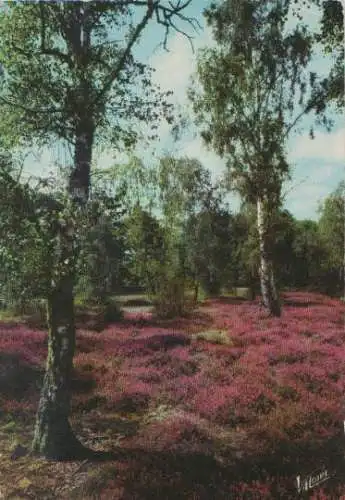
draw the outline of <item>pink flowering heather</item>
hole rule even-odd
[[[339,433],[344,417],[345,367],[345,351],[344,304],[319,294],[296,292],[283,294],[283,312],[280,318],[271,318],[258,302],[234,302],[218,299],[207,300],[193,316],[176,320],[158,320],[150,313],[126,313],[123,322],[110,325],[102,332],[78,330],[73,403],[75,411],[99,411],[98,415],[119,415],[125,419],[142,418],[137,435],[123,441],[123,447],[140,448],[146,452],[197,453],[213,455],[221,466],[233,464],[234,457],[257,461],[270,458],[276,468],[275,472],[267,470],[267,479],[236,475],[235,479],[226,474],[218,486],[225,494],[218,498],[294,498],[294,469],[298,455],[302,450],[323,445]],[[18,353],[21,363],[37,368],[43,368],[46,354],[46,334],[25,327],[0,325],[0,353]],[[19,397],[0,395],[2,407],[13,410],[32,406],[39,393],[32,390]],[[224,331],[230,340],[228,344],[217,344],[195,338],[193,334],[209,330]],[[284,476],[285,468],[290,468],[289,476]],[[334,497],[341,498],[345,488]]]

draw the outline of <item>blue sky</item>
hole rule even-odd
[[[327,133],[324,129],[315,127],[315,139],[310,141],[309,130],[312,120],[308,117],[302,123],[299,132],[291,136],[287,144],[288,160],[291,166],[292,180],[284,185],[285,200],[284,205],[297,218],[318,218],[317,210],[320,202],[335,189],[340,181],[344,179],[345,151],[345,125],[344,116],[335,116],[335,125],[331,133]],[[155,80],[164,90],[174,90],[174,101],[185,109],[188,105],[186,97],[186,90],[195,67],[197,49],[212,43],[211,33],[205,28],[194,34],[194,45],[196,50],[194,54],[187,39],[181,35],[172,32],[169,39],[168,52],[156,47],[163,38],[163,30],[152,23],[146,32],[136,53],[143,61],[148,62],[156,69]],[[163,123],[159,130],[160,140],[148,150],[141,145],[138,146],[137,154],[151,161],[166,152],[198,158],[212,173],[214,177],[218,177],[224,169],[224,161],[211,152],[206,150],[199,137],[191,134],[175,145],[171,139],[169,127]],[[25,168],[27,174],[43,175],[54,169],[55,162],[65,163],[67,156],[62,150],[44,150],[40,161],[31,157],[26,161]],[[95,156],[97,166],[107,167],[116,161],[124,160],[125,156],[110,149],[96,152]],[[202,9],[210,3],[206,0],[194,0],[185,13],[189,16],[195,16],[203,27]],[[313,62],[313,68],[317,73],[326,75],[330,66],[330,59],[319,53]],[[304,20],[313,27],[317,26],[319,11],[305,8]],[[229,200],[234,211],[239,207],[239,198],[231,196]],[[180,28],[192,33],[191,26],[181,23]]]

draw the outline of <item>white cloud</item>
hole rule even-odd
[[[184,35],[177,33],[171,40],[169,44],[169,51],[163,51],[158,54],[153,55],[150,60],[150,65],[156,70],[154,76],[154,81],[158,84],[165,90],[173,90],[175,101],[180,102],[186,100],[186,90],[189,84],[191,75],[196,71],[196,51],[203,47],[212,45],[212,35],[210,29],[205,28],[201,33],[193,39],[194,54],[190,43]]]
[[[310,139],[309,134],[304,134],[290,142],[289,153],[289,158],[292,160],[299,160],[305,158],[311,158],[329,162],[345,162],[345,128],[341,128],[331,133],[317,132],[314,139]]]
[[[282,190],[285,195],[285,206],[296,217],[300,219],[306,218],[317,219],[318,215],[317,210],[320,203],[335,190],[338,184],[344,177],[344,170],[343,165],[338,162],[325,163],[316,159],[305,159],[297,163],[297,167],[292,171],[292,181],[286,183]]]
[[[329,195],[329,190],[321,184],[313,184],[303,184],[295,188],[287,194],[284,205],[297,219],[312,219],[317,220],[318,216],[317,210],[322,199]]]
[[[188,85],[192,69],[195,64],[195,59],[187,39],[181,35],[176,35],[170,44],[169,51],[152,57],[151,61],[151,65],[155,68],[154,81],[161,86],[162,89],[166,90],[173,89],[175,95],[185,94],[185,90]]]

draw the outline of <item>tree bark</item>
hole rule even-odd
[[[71,402],[71,382],[76,339],[74,311],[75,251],[73,244],[74,237],[72,225],[67,224],[67,228],[60,228],[57,237],[57,242],[59,249],[54,280],[47,301],[48,339],[48,352],[45,375],[36,420],[32,449],[32,453],[56,460],[63,460],[82,457],[87,451],[74,434],[69,421]],[[83,131],[79,130],[76,139],[74,163],[74,169],[70,178],[69,192],[72,200],[85,203],[89,195],[90,170],[92,151],[93,133],[89,130]]]
[[[92,157],[92,150],[94,134],[93,126],[81,119],[76,131],[76,138],[74,154],[74,168],[71,174],[69,184],[69,192],[73,200],[77,201],[81,203],[86,203],[89,197],[91,161]]]
[[[47,303],[48,333],[48,352],[45,375],[36,420],[34,438],[32,446],[33,452],[51,459],[59,460],[72,458],[80,453],[80,445],[73,433],[69,422],[70,408],[70,389],[75,343],[74,307],[73,294],[73,278],[70,274],[61,279],[49,295]]]
[[[278,317],[281,315],[281,307],[276,286],[273,267],[272,251],[268,224],[264,201],[262,198],[258,198],[257,203],[257,219],[259,239],[260,259],[260,279],[262,298],[264,305],[269,311],[271,315]]]

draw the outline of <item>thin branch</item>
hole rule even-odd
[[[312,111],[313,109],[317,104],[318,99],[319,95],[315,97],[310,101],[296,117],[286,129],[284,135],[283,134],[283,139],[287,137],[291,131],[302,117]]]
[[[16,102],[12,102],[1,96],[0,97],[0,102],[9,106],[19,108],[28,113],[35,114],[50,113],[62,113],[63,111],[62,109],[52,108],[45,108],[39,109],[31,108],[27,107],[20,103]]]
[[[293,185],[283,193],[281,195],[282,200],[286,199],[286,196],[295,189],[301,185],[309,179],[310,179],[310,176],[307,176],[302,179],[302,180],[297,183],[296,183]]]
[[[182,12],[190,4],[192,0],[179,0],[175,3],[169,0],[169,6],[161,5],[160,0],[125,0],[116,3],[117,7],[136,6],[147,7],[146,12],[142,19],[138,24],[133,34],[117,64],[106,80],[101,90],[98,94],[95,100],[95,105],[99,102],[110,88],[112,84],[117,77],[119,73],[124,67],[133,47],[139,38],[144,29],[150,20],[155,15],[157,23],[165,27],[165,34],[163,43],[163,47],[167,50],[167,42],[170,30],[172,29],[186,36],[190,42],[193,50],[192,37],[178,27],[173,19],[176,18],[190,24],[194,29],[201,28],[200,24],[196,19],[186,17]]]
[[[41,42],[40,50],[42,55],[49,55],[54,56],[58,58],[63,62],[67,64],[71,68],[73,68],[73,62],[71,58],[68,54],[64,53],[59,50],[54,48],[50,48],[46,47],[46,28],[44,10],[43,2],[39,2],[40,18],[41,24],[40,28]]]
[[[159,4],[155,10],[157,23],[165,27],[165,32],[164,41],[159,45],[164,47],[165,50],[167,50],[167,43],[169,34],[171,28],[186,37],[190,43],[194,54],[193,36],[189,35],[184,31],[177,27],[176,23],[172,20],[175,18],[188,23],[196,32],[198,29],[202,29],[199,21],[195,18],[189,18],[182,14],[182,11],[192,2],[189,0],[182,4],[180,0],[175,5],[169,2],[170,8]]]
[[[96,97],[94,104],[98,105],[98,103],[109,90],[114,81],[117,77],[119,73],[123,68],[127,60],[131,53],[132,48],[140,36],[142,32],[153,15],[155,7],[155,5],[152,0],[148,0],[147,4],[148,6],[147,10],[143,18],[136,28],[127,46],[114,69],[108,76],[101,90]]]
[[[19,184],[21,179],[24,167],[24,162],[26,158],[21,162],[21,165],[16,179],[16,183]],[[26,157],[28,156],[27,154]]]

